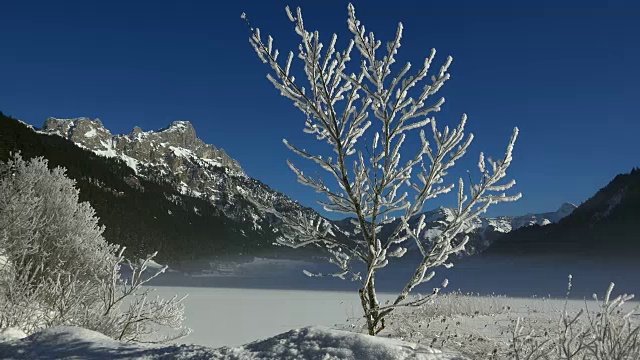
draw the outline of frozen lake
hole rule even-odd
[[[170,272],[161,276],[155,284],[158,296],[169,297],[175,294],[190,294],[185,302],[187,323],[195,332],[179,342],[200,344],[214,347],[239,345],[309,325],[321,325],[331,327],[361,315],[356,290],[358,284],[332,278],[307,278],[301,270],[326,271],[333,269],[326,264],[287,260],[260,259],[226,262],[217,262],[212,266],[205,261],[183,264],[181,270],[189,272]],[[568,273],[573,275],[572,299],[589,298],[594,291],[601,297],[611,280],[617,284],[614,293],[640,293],[638,278],[639,272],[637,264],[615,261],[595,261],[591,259],[576,259],[562,262],[549,258],[485,258],[479,257],[460,262],[451,269],[442,269],[431,283],[423,285],[419,292],[427,293],[446,276],[450,281],[449,290],[460,289],[463,293],[499,294],[514,298],[548,297],[565,298]],[[412,269],[413,262],[406,258],[406,263],[393,264],[381,271],[378,282],[381,301],[389,300],[403,284],[397,279],[406,279]],[[583,302],[575,301],[578,306]]]
[[[157,293],[165,298],[178,294],[190,294],[185,301],[185,310],[186,324],[195,331],[187,337],[178,341],[182,343],[192,343],[214,347],[229,346],[237,346],[279,334],[294,329],[312,325],[320,325],[330,327],[343,323],[347,319],[359,315],[357,293],[341,291],[276,290],[192,287],[158,287]]]

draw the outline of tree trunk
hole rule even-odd
[[[375,286],[375,277],[372,275],[367,287],[359,290],[362,308],[367,324],[368,335],[375,336],[384,329],[384,322],[382,318],[380,318],[379,308],[379,304],[376,293]],[[381,323],[380,327],[377,326]]]

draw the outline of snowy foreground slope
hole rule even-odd
[[[275,279],[296,289],[306,277],[300,273],[298,262],[259,259],[251,263],[231,264],[222,272],[190,276],[175,271],[165,274],[154,294],[163,298],[187,294],[185,323],[195,331],[177,344],[161,346],[144,346],[119,343],[94,332],[76,328],[62,328],[50,329],[23,339],[19,332],[0,334],[0,359],[466,359],[455,355],[455,351],[480,360],[485,357],[470,355],[480,352],[487,355],[496,347],[506,348],[515,319],[520,317],[540,335],[557,327],[559,316],[564,308],[573,315],[587,304],[592,314],[597,310],[596,302],[581,300],[596,291],[601,297],[609,281],[616,281],[615,295],[623,292],[638,293],[637,284],[631,279],[638,279],[638,264],[619,267],[576,262],[554,265],[541,261],[524,264],[521,259],[510,265],[506,260],[492,259],[487,263],[466,261],[453,268],[461,271],[452,283],[481,293],[502,292],[511,297],[454,295],[443,294],[432,304],[423,308],[405,310],[391,318],[380,339],[328,328],[358,330],[354,323],[360,316],[357,294],[352,291],[327,291],[320,280],[312,282],[318,288],[303,290],[286,290],[276,286]],[[565,305],[566,271],[570,268],[575,275],[573,292],[579,294]],[[438,354],[426,347],[416,347],[415,342],[446,351]],[[218,281],[234,282],[238,288],[223,288]],[[380,293],[380,301],[384,302],[392,297],[390,293]],[[546,284],[544,289],[555,294],[550,300],[542,290],[542,283]],[[634,324],[640,323],[640,314],[632,316]],[[254,282],[259,282],[267,288],[254,288]],[[2,337],[14,338],[3,343]],[[637,302],[628,303],[628,307],[636,306]],[[513,286],[522,283],[522,289]],[[392,340],[388,337],[407,341]]]
[[[257,341],[240,347],[232,348],[225,347],[216,349],[195,345],[147,346],[120,343],[96,332],[76,327],[53,327],[22,339],[3,339],[0,333],[0,358],[5,359],[182,359],[307,359],[329,360],[350,359],[393,360],[405,359],[422,360],[441,360],[466,359],[460,356],[397,340],[374,337],[321,327],[307,327],[290,331],[265,340]]]

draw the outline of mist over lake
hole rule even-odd
[[[442,267],[434,269],[437,273],[431,281],[418,287],[416,291],[425,294],[430,293],[434,287],[439,287],[446,277],[450,285],[443,292],[460,290],[464,293],[495,294],[513,297],[544,297],[565,298],[569,273],[573,276],[573,286],[570,297],[574,299],[590,298],[595,291],[600,297],[611,281],[615,283],[615,289],[620,292],[640,294],[640,266],[632,260],[620,258],[529,256],[514,257],[497,255],[493,256],[474,256],[453,261],[455,266],[449,269]],[[303,274],[303,269],[315,273],[331,273],[336,271],[336,267],[320,259],[306,260],[300,259],[296,260],[267,258],[239,257],[226,260],[204,260],[184,262],[174,268],[179,271],[165,273],[154,285],[165,286],[185,286],[260,289],[357,291],[358,283],[329,276],[311,278]],[[381,291],[390,293],[399,292],[413,272],[419,260],[408,256],[400,260],[390,261],[389,265],[377,273],[376,282]]]

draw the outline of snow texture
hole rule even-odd
[[[86,137],[89,138],[95,137],[97,135],[97,131],[95,129],[92,129],[83,135]]]
[[[76,327],[60,326],[44,330],[22,339],[7,340],[0,342],[0,357],[4,359],[180,359],[244,359],[248,360],[275,359],[314,359],[333,360],[346,359],[395,360],[407,359],[420,360],[441,360],[467,359],[458,355],[398,340],[375,337],[322,327],[307,327],[293,330],[270,338],[234,348],[225,347],[216,349],[195,345],[182,345],[156,346],[121,343],[96,332]]]
[[[0,342],[7,341],[15,340],[19,340],[26,337],[28,335],[19,329],[11,327],[8,328],[5,328],[1,330],[0,331]]]

